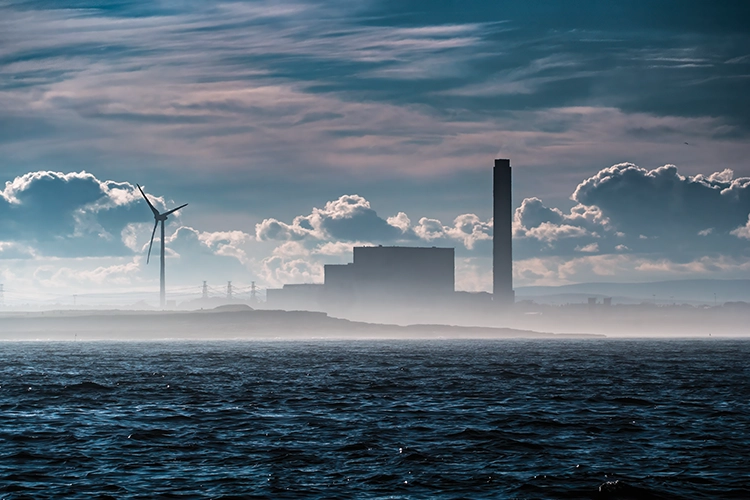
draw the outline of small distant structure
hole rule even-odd
[[[297,310],[320,311],[324,310],[324,304],[322,300],[323,295],[324,285],[320,284],[285,284],[281,289],[267,289],[266,294],[266,301],[267,307],[289,310]]]
[[[208,310],[227,305],[237,305],[250,307],[250,305],[244,303],[242,299],[237,297],[237,291],[232,281],[227,281],[226,289],[213,289],[209,286],[207,281],[203,280],[201,287],[201,297],[179,303],[179,308],[189,310]],[[213,291],[213,295],[209,292]]]
[[[593,310],[600,307],[605,308],[610,308],[612,305],[612,297],[604,297],[600,305],[596,297],[590,297],[587,299],[587,303],[589,310]]]

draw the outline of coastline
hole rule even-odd
[[[206,310],[178,312],[174,311],[112,311],[54,311],[0,314],[0,340],[48,340],[52,341],[71,340],[83,341],[94,340],[230,340],[250,339],[254,340],[359,339],[366,340],[389,339],[506,339],[575,338],[605,338],[599,334],[553,333],[511,328],[443,325],[439,324],[418,324],[405,326],[353,321],[332,317],[320,312],[268,310]]]

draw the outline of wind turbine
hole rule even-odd
[[[165,281],[165,227],[164,223],[171,214],[187,206],[187,204],[182,205],[166,212],[160,213],[149,200],[141,187],[137,184],[138,188],[154,215],[155,223],[152,233],[147,258],[147,265],[149,262],[151,249],[157,227],[161,221],[161,239],[160,270],[160,305],[163,310],[166,304]]]

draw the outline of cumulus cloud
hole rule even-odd
[[[16,241],[32,246],[41,254],[52,256],[126,255],[133,250],[121,237],[129,225],[148,218],[149,212],[139,205],[140,195],[130,183],[96,179],[94,175],[84,171],[66,173],[51,171],[36,171],[19,176],[5,184],[5,188],[0,191],[0,232]],[[163,198],[153,198],[156,205],[163,205]]]
[[[290,240],[313,239],[318,240],[329,239],[346,240],[367,239],[371,241],[389,241],[400,237],[403,232],[403,220],[396,218],[385,220],[379,217],[371,207],[369,201],[359,195],[345,195],[335,200],[327,202],[323,208],[314,208],[309,215],[295,217],[290,225],[272,218],[264,220],[256,226],[256,237],[259,241],[272,240]],[[392,225],[389,220],[393,221],[396,225]]]
[[[180,226],[170,235],[166,237],[167,249],[174,262],[169,264],[185,281],[189,275],[195,282],[211,278],[223,281],[250,277],[249,269],[250,259],[247,254],[248,246],[253,240],[252,236],[241,231],[204,232],[188,226]]]
[[[404,234],[408,231],[411,225],[411,221],[407,215],[403,212],[399,212],[397,215],[393,216],[387,218],[386,222],[391,226],[399,228]]]
[[[431,243],[439,239],[443,244],[454,245],[457,243],[462,244],[467,250],[473,250],[478,241],[488,241],[492,239],[492,221],[482,221],[476,214],[462,214],[455,218],[452,225],[443,225],[440,220],[423,217],[413,229],[414,233],[420,238]]]
[[[469,250],[473,250],[478,241],[491,241],[492,221],[482,221],[476,214],[463,214],[456,217],[450,225],[443,224],[440,220],[423,217],[414,225],[404,211],[385,219],[380,217],[367,200],[359,195],[345,195],[335,200],[327,202],[323,208],[313,208],[311,214],[297,216],[289,224],[272,218],[264,220],[256,226],[256,238],[260,241],[340,241],[349,242],[356,241],[377,244],[381,243],[418,245],[427,243],[454,246],[458,244]]]
[[[135,186],[127,182],[99,179],[89,172],[72,172],[39,171],[28,173],[6,182],[0,193],[0,232],[5,239],[0,242],[0,260],[13,263],[13,273],[5,269],[1,270],[10,298],[21,288],[47,290],[57,289],[66,290],[148,286],[159,281],[158,258],[146,267],[145,258],[153,226],[152,215]],[[249,247],[256,244],[254,235],[237,230],[212,232],[202,231],[180,224],[180,215],[174,214],[168,220],[166,246],[168,287],[189,283],[199,284],[202,279],[250,281],[255,277],[249,269],[252,259],[248,255]],[[164,197],[149,195],[152,202],[162,210],[166,207]],[[160,241],[157,233],[152,254],[158,253]]]
[[[492,241],[492,221],[484,221],[475,214],[463,214],[458,216],[449,224],[443,224],[440,220],[424,217],[415,223],[403,212],[384,218],[378,215],[368,200],[358,195],[345,195],[326,203],[322,208],[313,208],[310,214],[295,216],[290,223],[271,218],[265,219],[256,225],[255,237],[260,242],[277,242],[278,246],[273,251],[271,256],[261,260],[259,275],[271,285],[278,286],[284,283],[294,283],[323,281],[323,265],[350,262],[353,247],[380,244],[416,246],[437,246],[458,247],[469,253],[476,252],[478,243]],[[479,280],[457,281],[473,290]]]
[[[749,214],[747,223],[743,226],[737,228],[729,233],[739,238],[750,239],[750,216]]]
[[[648,272],[665,272],[663,262],[672,262],[671,272],[682,273],[681,269],[695,269],[697,273],[709,268],[704,259],[737,259],[750,253],[744,240],[750,239],[750,179],[736,176],[728,169],[705,175],[681,175],[675,166],[669,165],[649,170],[624,162],[602,170],[579,184],[570,198],[576,203],[567,211],[545,205],[540,198],[523,199],[515,212],[513,221],[514,255],[517,262],[525,262],[518,274],[521,283],[567,282],[578,277],[592,279],[617,276],[621,272],[630,272],[649,280]],[[415,224],[404,211],[387,218],[380,217],[363,196],[347,195],[325,204],[323,209],[313,209],[310,215],[296,216],[290,224],[268,218],[256,226],[256,239],[264,241],[296,242],[296,249],[305,249],[306,255],[299,251],[293,255],[280,251],[274,256],[291,261],[306,258],[321,265],[332,257],[345,260],[352,245],[377,243],[457,247],[459,258],[475,258],[489,255],[489,244],[492,238],[492,220],[486,221],[474,214],[461,214],[448,225],[436,218],[422,217]],[[541,263],[550,258],[551,268]],[[584,265],[590,266],[584,273]]]
[[[259,276],[264,283],[270,286],[280,287],[285,284],[314,283],[323,283],[323,263],[318,260],[310,258],[310,251],[298,242],[285,242],[273,250],[271,255],[261,260],[258,272]]]
[[[742,262],[750,256],[750,180],[724,170],[708,175],[683,175],[672,165],[649,170],[630,164],[620,164],[602,170],[579,184],[571,198],[575,205],[567,210],[546,206],[540,198],[525,198],[515,211],[513,222],[515,268],[517,284],[552,284],[624,276],[658,276],[742,272]],[[415,222],[404,212],[382,217],[363,196],[351,194],[334,199],[286,222],[269,217],[256,224],[254,234],[240,230],[202,231],[170,218],[166,238],[169,283],[238,280],[256,280],[261,286],[279,286],[286,283],[322,282],[323,265],[350,262],[352,246],[379,244],[456,247],[457,251],[457,287],[469,290],[487,289],[491,266],[490,247],[494,222],[472,214],[461,214],[446,223],[435,217],[423,217]],[[41,171],[14,178],[0,193],[3,230],[11,236],[0,242],[0,259],[38,262],[30,282],[61,286],[69,276],[72,283],[113,286],[151,283],[158,278],[158,265],[145,266],[144,258],[151,232],[151,215],[131,183],[101,180],[86,172],[66,173]],[[88,259],[98,257],[97,265],[83,268],[82,264],[51,263],[50,259]],[[164,198],[154,198],[163,208]]]
[[[649,171],[630,163],[622,163],[605,169],[579,184],[571,198],[582,205],[598,207],[605,216],[616,217],[616,225],[622,232],[643,234],[647,236],[683,235],[687,232],[694,234],[712,227],[716,233],[726,233],[743,224],[750,209],[750,178],[744,177],[735,179],[732,171],[727,169],[710,175],[682,176],[675,165],[666,165]]]
[[[556,208],[548,208],[537,198],[525,199],[515,213],[514,232],[520,254],[527,258],[535,254],[571,255],[575,252],[606,254],[625,251],[648,254],[679,261],[691,260],[705,255],[722,253],[736,257],[747,253],[747,246],[740,241],[750,209],[750,177],[735,178],[733,172],[727,169],[707,175],[681,175],[673,164],[649,170],[627,162],[604,169],[579,184],[570,198],[577,203],[567,214]]]
[[[598,243],[593,243],[580,247],[576,247],[576,250],[580,252],[589,253],[596,253],[600,250],[599,249]]]

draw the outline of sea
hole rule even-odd
[[[93,498],[146,498],[481,499],[683,499],[750,498],[750,340],[712,339],[616,339],[309,341],[0,342],[0,499]]]

